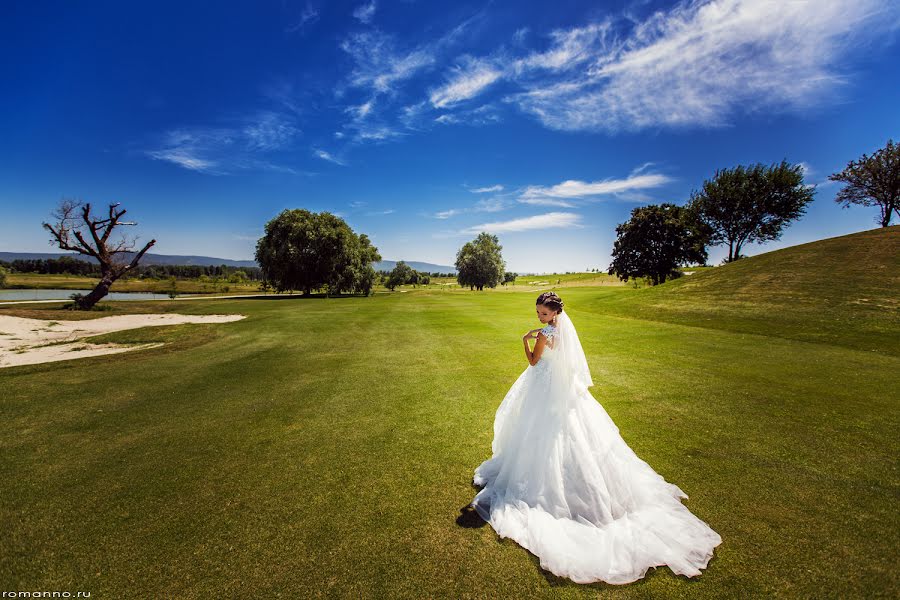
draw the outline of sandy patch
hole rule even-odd
[[[141,314],[112,316],[95,319],[75,321],[56,320],[52,321],[8,316],[0,316],[0,368],[73,359],[161,346],[161,343],[131,345],[113,344],[91,344],[81,339],[117,331],[153,326],[161,326],[188,323],[223,323],[244,319],[245,315],[191,315],[169,314]]]

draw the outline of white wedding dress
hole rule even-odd
[[[492,446],[493,456],[476,468],[473,483],[482,487],[471,504],[501,537],[510,538],[540,558],[540,567],[579,583],[604,582],[621,585],[643,578],[650,567],[667,565],[677,574],[696,577],[707,565],[722,537],[680,503],[687,495],[679,487],[664,480],[626,444],[609,415],[587,390],[592,383],[578,336],[565,312],[557,316],[557,327],[549,325],[541,331],[549,338],[538,363],[525,369],[512,386],[496,412]]]

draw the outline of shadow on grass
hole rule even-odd
[[[467,528],[480,528],[487,524],[470,503],[459,510],[460,514],[456,520],[457,525]],[[471,483],[472,487],[480,492],[485,486],[479,486],[472,482]]]
[[[470,504],[460,509],[460,515],[457,517],[456,522],[460,527],[469,528],[479,528],[484,526],[487,524]]]

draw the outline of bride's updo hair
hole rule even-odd
[[[559,313],[563,313],[563,300],[554,292],[544,292],[537,298],[536,305],[543,305]]]

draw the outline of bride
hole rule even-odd
[[[541,567],[578,583],[604,582],[622,585],[643,578],[650,567],[668,565],[674,573],[693,577],[706,567],[722,537],[684,507],[680,499],[689,497],[678,487],[664,480],[626,444],[612,420],[587,389],[593,384],[581,343],[558,295],[549,291],[537,297],[536,314],[545,327],[528,332],[523,339],[529,367],[519,376],[496,411],[491,457],[476,468],[473,483],[481,488],[470,505],[504,538],[509,537],[540,558]]]

